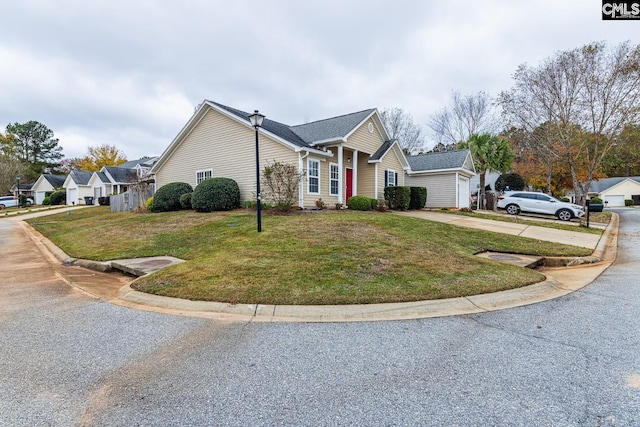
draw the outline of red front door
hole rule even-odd
[[[346,195],[345,204],[348,203],[349,198],[354,194],[352,194],[353,182],[353,170],[347,167],[346,172]]]

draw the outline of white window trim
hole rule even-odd
[[[329,166],[329,189],[330,195],[334,196],[338,196],[340,193],[340,168],[338,163],[330,163]],[[333,178],[332,177],[332,168],[333,168],[335,167],[337,171],[337,175],[335,179]],[[332,184],[334,181],[336,184],[337,191],[333,194],[332,189],[333,189]]]
[[[307,159],[307,194],[321,194],[320,180],[321,174],[320,161],[315,159]],[[313,193],[310,189],[311,185],[311,178],[317,179],[317,183],[318,191]],[[317,175],[312,176],[310,173],[311,168],[310,167],[310,162],[315,162],[317,165]]]
[[[394,171],[396,170],[388,169],[387,170],[387,186],[389,187],[398,186],[398,184],[397,180],[398,174]],[[393,173],[394,181],[393,185],[391,185],[390,179],[391,173]]]
[[[195,176],[196,178],[195,183],[196,181],[196,186],[205,179],[214,177],[213,176],[213,169],[211,168],[208,169],[198,170],[195,171]],[[201,180],[199,180],[199,174],[203,174],[203,176],[206,176]],[[207,172],[211,173],[209,177],[206,177]]]

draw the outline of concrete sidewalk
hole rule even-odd
[[[576,231],[568,231],[532,225],[526,223],[515,223],[451,214],[422,210],[420,211],[413,211],[397,212],[398,215],[408,216],[465,227],[530,238],[540,240],[577,246],[592,249],[596,248],[600,239],[600,235]]]
[[[153,295],[134,291],[128,283],[123,286],[122,276],[115,276],[110,282],[108,273],[95,273],[78,266],[56,268],[69,284],[111,303],[137,309],[173,314],[233,321],[276,322],[338,322],[413,319],[479,313],[531,304],[563,296],[589,284],[615,260],[617,244],[618,216],[614,215],[603,236],[524,225],[424,211],[410,214],[425,219],[515,235],[576,245],[595,249],[587,264],[571,267],[544,268],[543,273],[548,277],[544,282],[517,289],[482,295],[439,300],[383,304],[327,306],[282,306],[255,304],[234,304],[184,300]],[[51,262],[68,263],[70,258],[26,223],[20,222],[24,231]],[[146,259],[120,260],[111,263],[159,265],[167,263],[160,256]]]

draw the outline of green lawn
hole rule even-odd
[[[207,300],[236,303],[287,304],[338,304],[392,302],[458,297],[519,287],[540,281],[544,277],[536,272],[479,258],[473,255],[484,250],[555,256],[585,256],[592,252],[586,249],[459,227],[386,213],[357,213],[348,211],[298,214],[288,216],[263,214],[263,233],[256,233],[255,212],[199,213],[188,211],[165,213],[110,213],[108,206],[81,210],[29,220],[32,225],[73,257],[101,260],[159,255],[177,256],[188,261],[135,281],[137,289],[155,294],[197,300]]]

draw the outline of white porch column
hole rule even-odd
[[[342,204],[344,203],[343,190],[342,192],[343,186],[343,181],[344,183],[343,176],[344,172],[343,167],[343,149],[342,145],[338,145],[337,149],[338,151],[338,166],[339,170],[338,179],[338,186],[339,190],[338,195],[338,203]]]
[[[378,199],[378,181],[379,183],[378,174],[378,167],[379,163],[375,163],[374,166],[374,183],[375,198]]]
[[[358,195],[357,180],[358,182],[358,150],[353,150],[353,158],[352,162],[353,162],[352,184],[352,195]]]

